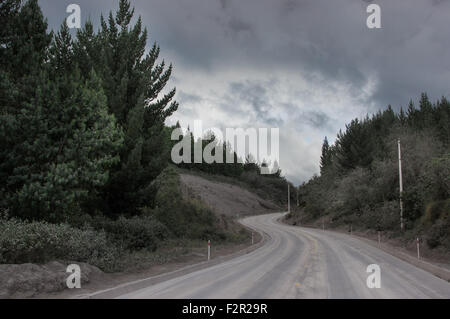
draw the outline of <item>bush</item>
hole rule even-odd
[[[53,260],[58,259],[70,261],[85,262],[96,266],[105,271],[112,271],[117,267],[116,263],[120,256],[121,252],[108,241],[105,233],[87,229],[82,230],[74,228],[66,224],[51,224],[44,222],[30,222],[20,221],[16,219],[0,219],[0,263],[9,263],[13,264],[28,263],[44,263]]]
[[[97,229],[104,230],[109,238],[118,246],[122,247],[128,250],[137,250],[146,249],[150,251],[155,251],[158,247],[158,243],[168,237],[168,230],[164,225],[149,216],[128,218],[121,217],[117,220],[112,220],[101,217],[97,217],[93,219],[93,226]]]
[[[205,240],[224,240],[226,237],[225,233],[221,230],[218,224],[218,219],[210,209],[202,202],[198,200],[189,198],[184,198],[180,188],[180,182],[178,173],[174,167],[168,166],[158,177],[154,183],[158,190],[155,199],[156,205],[154,209],[144,208],[143,213],[148,216],[152,217],[164,225],[174,237]]]
[[[443,201],[438,201],[428,204],[426,211],[424,215],[421,220],[421,226],[425,228],[429,228],[427,239],[427,243],[430,248],[435,248],[442,245],[448,249],[450,249],[450,235],[449,231],[450,227],[450,199]]]

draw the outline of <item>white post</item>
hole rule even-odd
[[[211,257],[210,252],[211,246],[211,242],[212,241],[208,240],[208,262],[210,259],[210,255]]]
[[[325,230],[324,221],[322,221],[322,225],[323,231]]]
[[[399,177],[400,197],[400,224],[402,232],[404,230],[403,211],[403,203],[402,199],[403,189],[402,172],[401,149],[400,139],[398,139],[398,150],[399,170]]]
[[[380,246],[381,240],[380,231],[378,231],[378,243]]]
[[[419,239],[417,236],[417,258],[420,259],[420,246]]]
[[[290,213],[290,185],[288,182],[288,213]]]
[[[297,186],[296,189],[297,193],[296,191],[297,197],[297,207],[299,207],[299,191]]]
[[[352,225],[351,223],[350,230],[350,234],[352,237]]]
[[[251,238],[252,242],[252,246],[254,243],[254,234],[252,231],[252,236]]]

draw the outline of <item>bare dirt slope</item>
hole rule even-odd
[[[211,181],[198,176],[182,173],[180,176],[183,194],[187,196],[197,197],[209,206],[216,214],[232,217],[238,217],[276,212],[282,210],[278,206],[239,186],[223,183]]]

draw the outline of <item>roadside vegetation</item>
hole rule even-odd
[[[170,166],[154,181],[161,184],[157,193],[155,209],[144,208],[140,215],[132,217],[119,216],[116,220],[100,214],[94,215],[85,214],[76,216],[64,223],[51,223],[44,221],[29,221],[9,216],[7,211],[3,211],[0,217],[0,264],[45,263],[54,260],[59,260],[83,262],[96,266],[105,271],[111,272],[137,268],[136,264],[147,265],[167,262],[189,252],[190,248],[205,246],[206,240],[212,240],[215,244],[240,243],[247,241],[249,237],[246,230],[238,226],[231,220],[218,217],[200,201],[183,197],[180,188],[179,178],[176,168]]]
[[[0,34],[0,263],[44,263],[51,260],[67,260],[90,263],[106,271],[122,270],[137,263],[152,260],[165,260],[166,251],[184,252],[178,247],[188,247],[210,239],[218,243],[239,242],[248,236],[242,228],[224,227],[225,223],[199,200],[183,198],[176,168],[170,165],[170,151],[173,144],[170,138],[171,128],[164,123],[178,108],[174,88],[167,88],[173,68],[160,59],[160,49],[156,43],[146,52],[148,36],[140,18],[134,20],[134,11],[127,0],[121,0],[117,12],[100,17],[100,29],[96,31],[89,20],[73,37],[64,22],[57,33],[50,32],[37,0],[5,0],[0,3],[2,26]]]
[[[356,230],[371,231],[380,231],[407,244],[419,237],[424,241],[429,249],[448,253],[450,249],[450,102],[444,97],[432,104],[426,94],[422,94],[417,108],[411,100],[406,112],[402,110],[397,114],[390,108],[362,120],[356,119],[346,126],[345,131],[338,134],[335,142],[330,146],[326,138],[322,147],[321,173],[299,187],[300,197],[300,208],[289,216],[287,220],[294,224],[314,224],[321,227],[323,221],[327,227],[338,227]],[[400,232],[400,207],[398,159],[398,138],[401,142],[403,179],[404,190],[403,196],[405,232]]]

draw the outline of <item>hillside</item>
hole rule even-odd
[[[245,189],[236,185],[220,182],[216,182],[197,176],[184,173],[180,175],[181,181],[187,196],[191,197],[193,196],[197,197],[210,207],[212,211],[222,216],[233,217],[242,217],[250,215],[265,214],[280,211],[280,208],[271,202]]]
[[[287,221],[293,224],[306,224],[329,228],[338,228],[369,233],[382,232],[383,236],[396,241],[407,247],[414,247],[417,237],[423,244],[423,253],[430,256],[449,256],[450,242],[450,102],[444,97],[435,103],[431,103],[426,94],[422,94],[417,107],[411,102],[406,112],[395,113],[391,107],[363,120],[356,119],[346,126],[345,130],[338,133],[336,140],[331,146],[326,138],[322,148],[321,173],[299,187],[299,192],[301,200],[299,209],[288,216]],[[398,140],[402,155],[402,173],[403,191],[400,197],[399,179]],[[400,222],[400,199],[403,205],[403,231]]]

